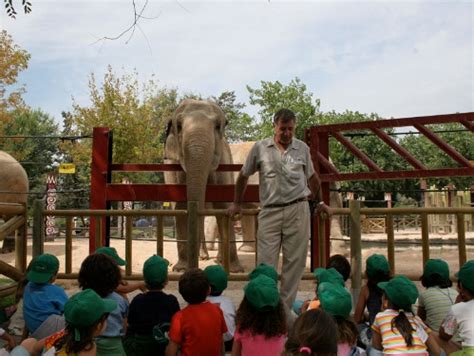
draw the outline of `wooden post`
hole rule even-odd
[[[392,275],[395,275],[395,245],[393,219],[393,215],[389,214],[386,217],[387,242],[387,254],[390,267]]]
[[[94,217],[96,222],[95,223],[94,247],[95,249],[94,251],[90,251],[90,253],[92,253],[98,248],[103,246],[102,242],[103,240],[102,235],[103,231],[102,224],[103,226],[103,221],[102,217]],[[91,243],[90,246],[91,248]]]
[[[164,230],[163,217],[161,216],[156,216],[156,226],[157,248],[156,252],[159,256],[163,257],[164,249],[163,243],[164,235]]]
[[[32,252],[33,258],[44,253],[44,218],[43,214],[44,208],[44,200],[40,199],[36,199],[33,204],[33,241]]]
[[[457,213],[457,226],[458,240],[459,262],[459,267],[460,267],[465,263],[467,258],[466,251],[466,246],[465,225],[465,217],[463,213]]]
[[[73,224],[72,217],[68,216],[67,218],[66,216],[66,228],[65,249],[65,271],[68,275],[68,273],[72,273],[72,230]]]
[[[126,238],[125,245],[126,267],[126,275],[129,276],[132,274],[132,224],[133,216],[126,216],[126,231],[125,240]]]
[[[326,252],[325,254],[326,248],[325,227],[324,221],[321,215],[316,213],[317,225],[317,231],[318,253],[318,258],[320,265],[314,267],[325,267],[326,265]]]
[[[351,231],[350,235],[351,243],[351,256],[352,278],[352,290],[360,290],[361,286],[362,274],[361,242],[361,233],[360,210],[360,201],[354,200],[349,201],[350,217]]]
[[[232,224],[230,222],[231,217],[227,216],[224,216],[219,218],[223,219],[222,220],[223,227],[222,246],[222,255],[221,253],[222,259],[223,267],[227,274],[229,274],[230,270],[230,230],[231,226],[233,228]]]
[[[188,268],[198,268],[199,264],[199,242],[198,219],[198,201],[188,201],[187,207],[188,213],[187,250],[187,259]]]
[[[421,220],[422,246],[423,266],[425,265],[427,261],[430,257],[429,244],[429,235],[428,218],[428,214],[426,213],[421,213]]]

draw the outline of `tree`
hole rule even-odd
[[[232,143],[244,141],[252,141],[256,139],[257,131],[256,126],[252,117],[242,111],[245,107],[245,104],[236,102],[236,96],[234,91],[225,91],[217,97],[211,97],[210,99],[216,102],[224,112],[227,120],[226,135],[227,141]]]
[[[12,117],[11,115],[13,111],[26,108],[22,95],[25,91],[25,87],[21,86],[17,87],[18,77],[19,73],[28,68],[28,62],[30,58],[30,54],[14,43],[12,38],[4,29],[0,33],[0,135],[2,132],[2,128]]]
[[[46,174],[54,171],[59,150],[58,141],[44,137],[58,134],[58,128],[53,118],[40,110],[22,109],[11,113],[12,118],[4,125],[4,134],[7,136],[28,136],[28,138],[15,138],[5,139],[0,141],[0,149],[10,153],[22,164],[28,174],[30,185],[30,192],[44,193],[46,185]]]
[[[4,0],[5,8],[6,11],[8,16],[15,19],[16,17],[17,13],[14,6],[13,5],[13,0]],[[22,4],[24,13],[27,14],[31,12],[32,5],[30,1],[26,0],[22,0]]]
[[[288,108],[295,112],[298,122],[296,133],[296,138],[303,139],[304,133],[304,129],[317,124],[316,118],[319,112],[320,104],[319,99],[313,100],[313,94],[308,91],[306,85],[302,83],[297,76],[287,86],[278,81],[272,82],[261,81],[261,88],[254,89],[249,86],[246,87],[250,94],[250,104],[260,106],[258,113],[260,118],[258,140],[272,135],[273,131],[273,123],[272,119],[275,112],[282,108]]]

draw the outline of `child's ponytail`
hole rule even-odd
[[[393,319],[392,318],[391,326],[392,332],[394,327],[398,329],[400,333],[403,337],[407,346],[412,348],[413,344],[413,336],[412,334],[415,330],[412,326],[405,313],[403,310],[399,310],[399,312],[397,316]]]

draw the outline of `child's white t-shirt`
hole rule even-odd
[[[458,330],[461,340],[462,346],[467,346],[474,347],[474,300],[470,300],[469,302],[464,302],[458,303],[453,305],[447,315],[442,324],[444,331],[449,335],[454,335]]]
[[[211,303],[217,305],[222,310],[224,318],[228,331],[224,335],[224,341],[229,341],[234,337],[235,327],[235,318],[236,312],[235,307],[231,300],[227,297],[221,295],[219,296],[208,296],[207,300]]]

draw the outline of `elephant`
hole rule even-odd
[[[232,158],[229,146],[226,141],[224,132],[226,123],[225,115],[218,105],[210,101],[187,99],[182,101],[167,124],[165,147],[165,163],[180,164],[183,171],[173,172],[165,172],[165,182],[171,184],[186,184],[187,201],[198,201],[198,209],[212,206],[217,209],[226,209],[228,204],[224,203],[205,203],[206,184],[233,184],[232,172],[216,172],[217,167],[221,164],[232,164]],[[186,240],[187,230],[187,217],[175,217],[178,246],[178,261],[173,267],[173,271],[183,271],[187,265],[187,254],[185,244],[181,241]],[[237,255],[235,242],[230,244],[230,271],[239,272],[243,271]],[[198,220],[198,235],[201,242],[201,259],[209,258],[204,241],[204,216]],[[174,209],[187,209],[185,202],[177,202]],[[219,230],[223,231],[223,221],[224,217],[219,217],[218,222]],[[231,228],[230,241],[235,241],[234,232]]]
[[[26,204],[27,202],[29,187],[28,177],[24,169],[18,161],[9,154],[3,151],[0,151],[0,202]],[[5,253],[14,250],[15,242],[13,236],[8,236],[4,241],[3,247],[0,252]],[[14,216],[4,214],[0,214],[0,216],[5,222]]]
[[[333,253],[348,254],[344,250],[344,244],[338,239],[342,239],[341,224],[341,217],[335,214],[331,219],[331,238],[339,240],[331,240],[331,249]],[[237,164],[243,164],[254,143],[253,141],[229,144],[232,155],[233,162]],[[257,225],[253,216],[242,216],[241,222],[243,241],[255,241]],[[205,228],[206,236],[206,240],[210,241],[208,248],[214,248],[212,241],[218,240],[219,236],[215,218],[211,217],[206,217],[206,224]],[[343,207],[341,195],[336,191],[339,187],[338,182],[331,182],[330,186],[331,190],[330,197],[330,207],[341,208]],[[249,242],[244,242],[239,249],[239,251],[250,252],[255,252],[255,243]],[[258,203],[248,203],[243,205],[243,209],[255,209],[259,207]],[[249,177],[248,184],[258,184],[258,173]],[[238,172],[236,172],[234,178],[236,179]]]

